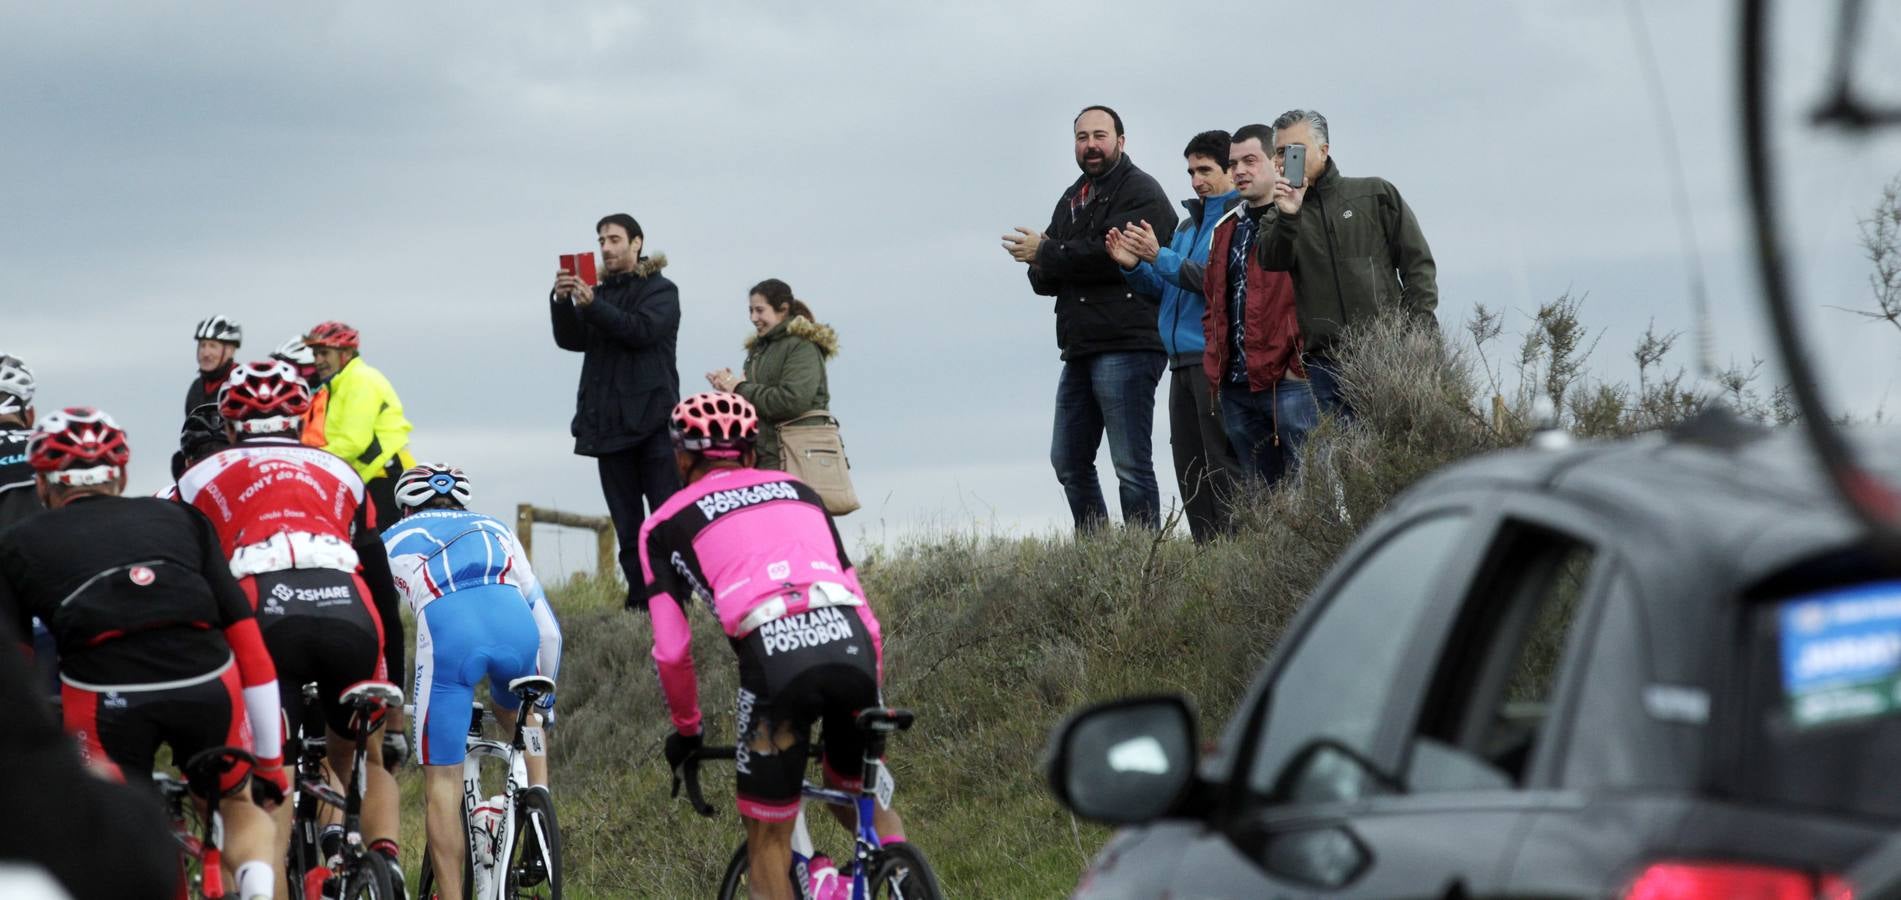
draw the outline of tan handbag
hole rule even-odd
[[[780,424],[781,459],[786,471],[813,489],[821,496],[828,511],[835,516],[844,515],[861,508],[850,479],[849,468],[837,418],[826,410],[812,410]]]

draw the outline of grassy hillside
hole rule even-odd
[[[1540,312],[1515,361],[1518,390],[1505,397],[1482,351],[1499,335],[1482,310],[1464,350],[1388,322],[1361,334],[1345,358],[1344,383],[1359,418],[1313,443],[1301,478],[1278,492],[1248,497],[1233,538],[1196,547],[1178,526],[1164,539],[1114,528],[1089,537],[996,538],[977,533],[942,533],[857,562],[886,633],[887,702],[917,710],[920,724],[894,742],[891,757],[910,837],[931,855],[948,890],[963,898],[1062,896],[1106,836],[1105,830],[1075,821],[1052,802],[1042,785],[1039,757],[1049,731],[1065,712],[1087,701],[1136,692],[1177,691],[1195,698],[1208,731],[1219,727],[1311,585],[1363,524],[1399,490],[1444,462],[1524,439],[1534,394],[1557,394],[1560,422],[1587,433],[1612,434],[1666,423],[1699,403],[1649,363],[1638,390],[1582,384],[1575,302],[1562,301]],[[555,792],[567,844],[568,884],[575,897],[688,897],[709,895],[740,834],[728,771],[713,770],[706,784],[723,814],[710,822],[669,798],[661,744],[670,727],[649,658],[650,635],[644,616],[621,612],[619,586],[578,580],[554,594],[567,638],[560,727],[554,735]],[[711,741],[731,740],[735,673],[730,651],[709,617],[695,614],[696,654]],[[819,822],[820,846],[843,847],[842,832]],[[412,816],[407,847],[420,848],[420,816]],[[1754,401],[1745,378],[1733,390],[1735,400]]]

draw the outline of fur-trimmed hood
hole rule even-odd
[[[818,347],[823,357],[830,359],[838,354],[838,340],[835,330],[829,325],[814,322],[802,315],[795,315],[762,335],[756,334],[748,337],[744,343],[745,349],[751,352],[760,344],[774,340],[782,333],[803,338]]]
[[[641,257],[629,275],[642,278],[650,277],[658,273],[668,265],[668,259],[664,253],[657,253],[650,256]],[[611,278],[618,276],[607,276]]]

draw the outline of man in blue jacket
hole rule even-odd
[[[1129,230],[1111,229],[1107,244],[1112,257],[1121,266],[1125,282],[1138,293],[1160,298],[1159,329],[1171,370],[1168,409],[1175,474],[1191,532],[1196,542],[1205,542],[1228,529],[1230,522],[1228,500],[1240,470],[1203,369],[1204,346],[1202,276],[1216,222],[1241,200],[1228,171],[1230,134],[1214,129],[1195,135],[1183,154],[1196,199],[1181,201],[1188,214],[1176,230],[1169,247],[1160,247],[1157,235],[1146,221]]]

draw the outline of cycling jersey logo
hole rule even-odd
[[[791,482],[776,481],[759,485],[714,492],[696,500],[696,505],[708,521],[734,510],[775,500],[798,500],[798,494]]]
[[[769,564],[767,572],[769,578],[774,581],[784,581],[791,575],[791,567],[788,561],[779,561]]]
[[[747,735],[752,729],[752,719],[757,698],[754,693],[742,687],[737,692],[736,725],[736,734]],[[751,754],[746,741],[739,741],[735,748],[735,768],[739,774],[751,774],[750,763]]]
[[[126,698],[116,691],[106,692],[101,701],[101,706],[105,708],[114,709],[123,709],[127,707],[127,702]]]
[[[847,619],[837,608],[825,607],[767,622],[758,629],[767,656],[821,646],[853,637],[854,633]]]
[[[152,584],[155,579],[155,573],[151,568],[144,566],[133,566],[129,572],[129,578],[135,585],[144,586]]]

